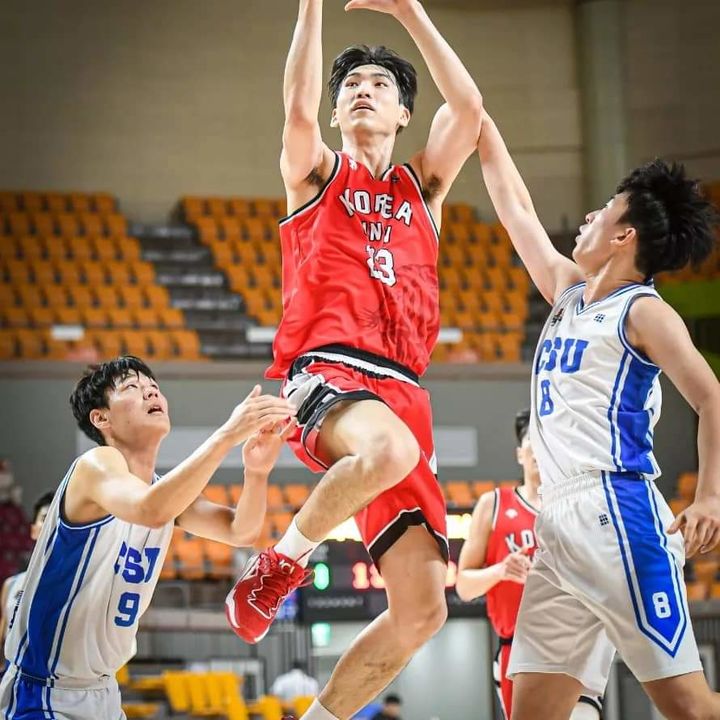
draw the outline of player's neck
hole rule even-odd
[[[518,489],[518,492],[526,502],[535,508],[539,509],[541,501],[538,491],[540,483],[538,478],[537,481],[532,478],[526,478],[523,483]]]
[[[375,178],[379,178],[388,168],[391,164],[396,137],[386,136],[369,135],[344,136],[342,152],[348,155],[357,162],[364,165]]]
[[[125,445],[115,444],[115,447],[121,452],[127,463],[129,469],[132,474],[151,485],[154,478],[159,445],[147,446],[141,448],[131,447]]]
[[[641,283],[645,280],[640,273],[633,267],[615,265],[610,261],[596,271],[586,274],[586,286],[583,295],[583,301],[587,305],[602,299],[606,297],[621,287],[634,283]]]

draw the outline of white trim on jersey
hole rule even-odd
[[[434,231],[435,238],[439,243],[440,233],[434,218],[424,197],[421,185],[413,169],[409,163],[407,163],[401,166],[403,168],[413,184],[415,188],[432,227]]]
[[[500,488],[496,487],[493,492],[494,494],[494,503],[492,516],[491,527],[492,530],[495,530],[497,520],[499,512],[500,504]]]
[[[628,352],[629,352],[639,361],[646,365],[653,367],[657,367],[657,365],[647,358],[642,356],[632,345],[627,338],[625,331],[625,324],[627,315],[632,305],[636,299],[643,297],[652,297],[659,298],[659,294],[655,291],[651,292],[634,294],[627,300],[618,322],[618,334],[620,341]]]
[[[381,365],[377,365],[369,361],[340,353],[317,351],[310,351],[300,356],[328,360],[332,362],[339,362],[374,374],[404,382],[415,387],[420,387],[420,385],[405,375],[391,368]]]

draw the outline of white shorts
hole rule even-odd
[[[10,720],[121,720],[127,720],[121,706],[121,698],[117,682],[112,677],[101,687],[90,689],[51,687],[46,683],[19,674],[13,665],[4,674],[0,687],[0,718]]]
[[[594,473],[542,488],[543,507],[535,526],[539,548],[522,597],[507,676],[525,672],[566,674],[579,680],[589,695],[603,695],[616,649],[640,683],[702,670],[701,663],[691,624],[683,578],[684,546],[680,532],[670,536],[665,533],[674,516],[654,483],[630,474]]]

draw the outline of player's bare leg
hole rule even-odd
[[[720,720],[720,694],[713,692],[708,685],[703,672],[694,672],[644,683],[643,687],[659,711],[669,720]]]
[[[361,632],[340,660],[318,700],[323,708],[312,708],[303,718],[307,720],[318,718],[333,717],[345,720],[367,704],[397,676],[419,648],[441,629],[446,619],[445,583],[447,574],[447,567],[441,556],[436,542],[424,527],[416,526],[408,529],[403,535],[381,558],[380,566],[388,597],[388,609]],[[325,709],[330,715],[323,714]]]
[[[565,674],[537,673],[518,673],[513,679],[513,704],[511,720],[537,720],[541,718],[545,720],[569,720],[583,688],[581,683],[576,679]]]
[[[354,515],[382,492],[402,481],[417,465],[420,459],[418,443],[409,428],[382,401],[364,400],[358,402],[341,404],[326,417],[319,433],[318,448],[322,460],[331,466],[308,498],[296,517],[297,527],[304,536],[315,542],[320,542],[338,525]]]

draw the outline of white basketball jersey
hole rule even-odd
[[[70,468],[54,497],[30,561],[19,603],[15,610],[5,648],[5,656],[26,675],[63,685],[63,680],[86,682],[90,686],[101,677],[114,675],[134,654],[138,621],[150,603],[172,535],[173,523],[154,529],[131,524],[112,516],[84,525],[71,525],[60,516],[66,487],[77,461]]]
[[[3,608],[3,612],[9,627],[23,591],[26,572],[24,571],[12,576],[8,579],[9,585],[5,608]]]
[[[630,284],[589,305],[583,303],[584,282],[564,290],[555,304],[540,337],[533,364],[530,436],[543,484],[554,483],[592,471],[628,472],[637,473],[648,479],[655,479],[660,472],[653,454],[653,429],[661,410],[660,369],[630,345],[625,335],[625,318],[632,302],[642,296],[660,297],[651,285]]]

